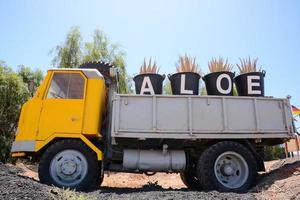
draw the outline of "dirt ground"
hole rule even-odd
[[[220,193],[215,191],[202,192],[188,190],[182,182],[180,178],[179,174],[172,174],[158,173],[152,176],[147,176],[143,174],[117,173],[106,173],[102,187],[98,190],[86,193],[78,192],[72,192],[76,199],[109,199],[274,199],[300,199],[300,158],[290,158],[288,159],[273,161],[265,163],[267,170],[266,172],[259,174],[256,185],[249,192],[244,194],[228,193]],[[36,171],[37,166],[26,165],[19,163],[16,165],[4,164],[0,164],[0,199],[71,199],[69,195],[65,190],[45,185],[39,183]]]

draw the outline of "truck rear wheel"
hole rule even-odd
[[[253,155],[246,147],[239,143],[231,141],[223,141],[211,146],[202,153],[198,161],[197,165],[197,169],[198,177],[202,185],[203,189],[210,190],[215,189],[219,191],[232,192],[244,192],[250,187],[251,187],[255,179],[257,168],[255,159]]]
[[[54,185],[60,187],[65,187],[80,190],[93,189],[99,185],[99,176],[101,181],[101,174],[100,176],[101,169],[99,169],[99,165],[94,152],[80,140],[67,139],[65,140],[61,140],[55,143],[48,148],[44,153],[40,161],[38,170],[39,174],[39,178],[41,182],[50,185]]]
[[[181,171],[180,176],[183,182],[189,189],[196,190],[200,190],[202,189],[200,181],[198,179],[197,175],[191,171],[187,170],[187,171],[182,172]]]

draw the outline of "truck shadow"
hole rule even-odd
[[[98,191],[102,193],[107,193],[124,194],[136,193],[145,192],[155,192],[159,191],[163,192],[170,191],[182,191],[184,192],[193,191],[186,188],[175,189],[173,188],[164,188],[158,185],[153,184],[147,185],[142,186],[144,187],[138,188],[124,188],[106,187],[101,187]]]
[[[257,193],[263,190],[266,190],[274,184],[274,182],[285,179],[293,175],[293,174],[297,175],[300,174],[300,160],[297,160],[291,163],[283,163],[279,166],[275,167],[276,169],[270,171],[262,174],[259,174],[256,181],[255,186],[251,188],[248,192],[253,193]],[[175,188],[164,188],[159,185],[155,183],[151,183],[139,188],[129,188],[123,187],[125,188],[107,187],[100,187],[99,191],[98,189],[97,191],[101,193],[106,193],[125,194],[145,192],[170,192],[174,191],[179,192],[211,192],[209,191],[201,191],[193,190],[185,188],[173,189]]]

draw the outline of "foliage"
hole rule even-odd
[[[233,84],[233,96],[238,96],[238,93],[237,88],[235,84]]]
[[[55,189],[51,189],[49,193],[50,193],[51,198],[55,200],[88,200],[86,199],[92,200],[97,198],[90,197],[89,195],[89,197],[84,193],[77,192],[69,189],[67,188],[68,189],[53,188]]]
[[[240,57],[240,64],[237,64],[237,66],[240,72],[240,74],[246,73],[253,72],[261,71],[261,67],[260,69],[257,69],[257,64],[258,58],[254,59],[251,59],[250,56],[247,60],[246,58],[242,59]]]
[[[285,158],[285,153],[284,148],[278,145],[274,146],[266,146],[264,150],[265,154],[265,159],[263,159],[267,161],[281,159]]]
[[[125,94],[130,92],[129,83],[131,81],[130,77],[127,73],[125,63],[125,59],[123,54],[122,54],[123,56],[120,55],[114,58],[111,63],[115,66],[118,67],[120,73],[119,80],[119,92]]]
[[[207,92],[206,87],[202,87],[200,90],[200,95],[203,96],[207,95]]]
[[[18,121],[21,105],[29,98],[30,94],[27,85],[23,81],[21,77],[10,68],[3,62],[0,62],[0,162],[6,162],[9,157],[11,144],[12,144]]]
[[[158,74],[159,70],[158,66],[157,65],[155,60],[152,64],[151,58],[150,57],[149,62],[146,62],[145,58],[143,64],[140,68],[140,74],[152,73],[157,74]]]
[[[184,56],[179,56],[178,62],[176,64],[176,68],[177,72],[190,72],[199,73],[200,75],[200,70],[198,68],[198,64],[196,62],[196,58],[194,57],[190,57],[186,55]]]
[[[20,65],[18,71],[18,75],[22,78],[23,82],[27,84],[27,87],[32,97],[34,94],[34,93],[40,84],[43,79],[43,74],[41,70],[37,69],[34,71],[31,70],[31,68],[23,65]]]
[[[121,86],[121,88],[119,83],[119,88],[122,89],[123,87],[123,90],[119,92],[121,93],[128,94],[132,94],[134,90],[134,87],[133,76],[130,75],[126,73],[126,78],[123,86]]]
[[[172,95],[172,89],[171,84],[169,80],[166,80],[164,85],[163,88],[163,94],[170,95]],[[204,88],[200,82],[199,87],[200,95],[207,95],[207,92],[205,86]]]
[[[164,85],[163,88],[163,94],[170,95],[172,95],[172,91],[171,84],[169,80],[167,80]]]
[[[228,62],[228,57],[225,61],[222,57],[217,58],[219,59],[214,58],[210,59],[212,60],[208,62],[208,65],[210,72],[217,72],[226,71],[230,72],[232,70],[233,66],[233,65]]]
[[[56,55],[52,61],[53,65],[58,67],[65,68],[74,68],[78,67],[81,63],[82,59],[81,44],[82,37],[81,36],[80,29],[77,27],[72,27],[70,31],[68,33],[64,44],[62,45],[57,45],[55,49]]]
[[[207,92],[205,85],[204,87],[201,87],[201,84],[199,88],[200,94],[202,96],[208,95]],[[238,96],[238,93],[235,85],[233,85],[233,96]]]
[[[97,61],[102,61],[110,63],[116,67],[118,67],[120,73],[119,82],[119,89],[120,93],[128,93],[129,89],[128,85],[129,79],[128,75],[126,71],[125,62],[125,52],[121,50],[120,49],[120,45],[119,45],[115,43],[111,43],[109,39],[105,34],[105,33],[98,29],[97,28],[94,32],[93,41],[91,42],[86,42],[84,51],[83,60],[84,62]]]
[[[93,37],[93,41],[91,42],[86,42],[84,46],[85,46],[85,52],[83,57],[83,61],[86,62],[99,61],[97,60],[101,59],[106,62],[112,62],[119,52],[118,51],[119,46],[116,44],[111,44],[111,43],[105,33],[98,29],[95,29]]]
[[[101,31],[97,29],[94,32],[93,38],[92,42],[86,42],[82,46],[82,39],[80,29],[77,27],[72,27],[68,33],[64,45],[57,45],[55,52],[56,54],[53,60],[53,64],[58,67],[64,67],[77,68],[82,62],[86,62],[99,61],[108,62],[115,66],[119,68],[120,75],[119,80],[119,87],[120,93],[127,93],[130,91],[128,85],[129,80],[126,71],[125,56],[125,52],[120,49],[120,45],[110,42],[109,38]]]

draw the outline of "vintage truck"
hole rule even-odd
[[[295,131],[289,98],[222,96],[164,95],[146,95],[118,94],[118,69],[106,63],[89,63],[78,69],[50,69],[33,97],[23,105],[15,138],[11,151],[13,157],[30,156],[39,160],[39,179],[43,183],[83,190],[91,189],[100,185],[103,179],[104,171],[110,171],[152,174],[156,172],[180,173],[183,182],[189,189],[243,192],[253,185],[258,171],[264,171],[263,154],[264,146],[280,144],[293,137]]]

